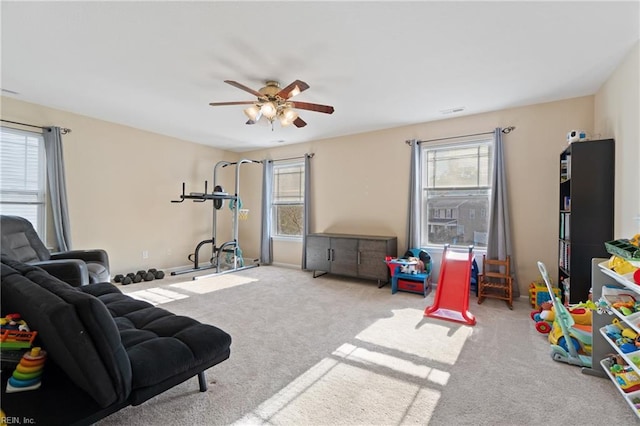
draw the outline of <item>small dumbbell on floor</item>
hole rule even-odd
[[[148,273],[152,273],[153,274],[155,279],[163,279],[165,275],[165,274],[163,271],[155,269],[156,268],[152,268],[148,270]]]
[[[142,270],[138,270],[137,273],[129,273],[125,276],[121,274],[119,274],[114,277],[114,281],[123,285],[127,285],[133,283],[138,283],[142,281],[151,281],[155,279],[163,279],[165,275],[163,271],[152,268],[147,271]]]
[[[127,285],[133,283],[138,283],[142,281],[142,277],[138,274],[132,273],[128,273],[127,275],[122,277],[120,283],[123,285]]]

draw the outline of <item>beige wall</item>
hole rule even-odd
[[[36,124],[70,127],[74,130],[64,140],[74,244],[76,248],[103,247],[110,251],[114,273],[155,266],[162,268],[185,265],[197,242],[210,237],[212,208],[209,203],[168,203],[178,195],[181,181],[187,181],[187,191],[201,191],[205,178],[211,183],[213,167],[219,160],[256,159],[280,159],[312,153],[312,232],[340,232],[398,236],[400,253],[406,249],[407,184],[409,169],[409,148],[404,141],[408,139],[429,139],[489,131],[496,127],[516,126],[516,130],[504,137],[516,268],[521,293],[525,295],[530,281],[538,277],[536,260],[553,266],[557,260],[558,154],[565,148],[567,130],[582,129],[602,137],[616,137],[618,162],[616,232],[627,234],[638,228],[633,219],[639,210],[637,197],[638,123],[638,97],[623,102],[629,87],[637,89],[638,46],[597,95],[486,113],[240,154],[235,154],[159,135],[2,97],[2,118]],[[261,186],[262,166],[250,164],[241,166],[240,193],[244,207],[250,209],[249,220],[240,223],[239,240],[246,257],[257,258],[259,253]],[[274,241],[274,263],[299,265],[302,253],[300,242]],[[219,212],[219,241],[229,239],[231,218],[227,208]],[[225,168],[219,176],[226,190],[232,192],[235,174],[232,168]],[[635,201],[624,202],[622,194],[634,191]],[[142,250],[149,250],[149,260],[141,259]]]
[[[197,242],[210,237],[212,209],[210,203],[192,203],[172,204],[169,200],[178,198],[183,180],[187,185],[187,191],[203,191],[204,180],[212,180],[213,164],[229,156],[227,152],[169,137],[3,97],[2,102],[2,119],[38,125],[56,125],[73,129],[63,138],[73,249],[105,248],[109,253],[113,273],[125,273],[153,267],[164,268],[188,264],[187,255],[193,252]],[[148,259],[143,259],[141,253],[146,250],[150,253]]]
[[[615,238],[630,238],[640,231],[640,177],[638,165],[640,160],[640,41],[631,50],[621,64],[595,95],[595,133],[614,138],[616,143]]]
[[[504,137],[506,162],[514,240],[514,255],[521,293],[527,294],[528,283],[539,276],[535,262],[540,259],[549,265],[556,265],[557,258],[559,154],[566,146],[566,132],[572,129],[593,130],[593,96],[585,97],[421,124],[255,152],[249,153],[252,158],[285,158],[313,152],[312,167],[312,232],[339,232],[397,236],[400,255],[406,250],[406,235],[409,165],[410,151],[404,140],[416,138],[421,140],[490,131],[497,127],[516,126],[516,130]],[[274,246],[274,262],[300,264],[301,244],[275,241]],[[257,250],[259,233],[249,232],[244,241],[245,250]],[[439,265],[438,248],[431,251],[435,262]],[[260,197],[250,197],[248,203],[259,205]]]

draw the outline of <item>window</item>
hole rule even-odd
[[[17,215],[28,219],[40,235],[44,235],[45,221],[45,202],[46,198],[45,187],[45,157],[43,135],[36,133],[1,127],[0,132],[0,214],[7,215]]]
[[[297,162],[277,165],[274,165],[273,172],[273,191],[272,198],[273,220],[273,226],[272,235],[278,237],[302,237],[304,222],[304,166],[304,162]]]
[[[486,234],[488,230],[488,215],[491,191],[492,150],[493,144],[492,139],[450,142],[439,144],[425,144],[422,148],[422,229],[421,246],[448,244],[462,246],[474,245],[479,248],[486,247]]]

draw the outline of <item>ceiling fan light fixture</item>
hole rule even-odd
[[[260,110],[256,105],[252,105],[244,110],[245,115],[246,115],[250,120],[255,122],[257,117],[260,112]]]
[[[294,110],[291,108],[287,108],[282,111],[282,112],[279,117],[280,118],[280,122],[282,126],[287,126],[293,123],[298,117],[298,113]]]
[[[274,131],[274,122],[279,122],[281,126],[288,126],[292,124],[298,128],[306,127],[307,123],[298,116],[297,110],[304,110],[332,114],[334,110],[333,106],[306,102],[290,101],[291,98],[308,89],[310,85],[298,79],[281,89],[278,82],[270,80],[258,91],[233,80],[224,80],[224,82],[255,96],[258,100],[250,101],[210,102],[210,106],[245,105],[244,113],[248,118],[247,125],[260,124],[269,125]]]
[[[260,109],[260,111],[265,117],[269,119],[273,119],[276,115],[277,111],[277,109],[273,102],[265,102]]]

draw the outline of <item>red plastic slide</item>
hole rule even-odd
[[[453,252],[448,250],[448,245],[445,245],[443,253],[434,303],[425,309],[425,316],[438,318],[451,321],[462,322],[471,325],[475,325],[476,321],[475,316],[469,312],[469,301],[471,270],[473,258],[473,246],[470,246],[468,253]]]

